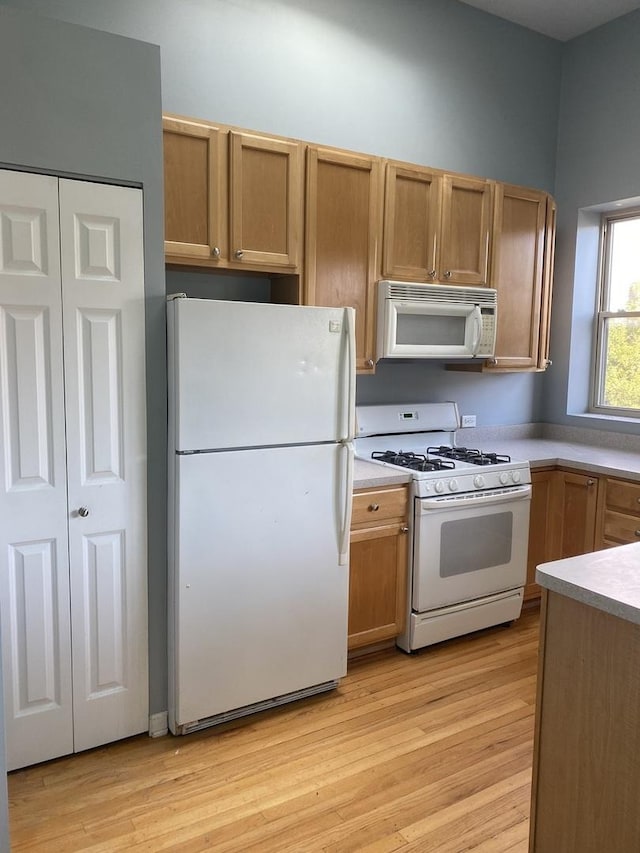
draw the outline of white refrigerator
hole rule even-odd
[[[182,293],[168,298],[169,445],[169,727],[174,734],[185,733],[331,688],[347,670],[348,555],[352,489],[355,388],[354,310],[185,298]]]

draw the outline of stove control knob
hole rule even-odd
[[[521,474],[519,470],[515,470],[512,474],[512,478],[514,483],[519,483],[521,480]]]
[[[505,486],[508,482],[509,478],[509,474],[506,472],[502,472],[499,477],[500,483]]]
[[[475,476],[473,481],[474,485],[476,488],[480,488],[484,487],[485,483],[484,477],[480,475],[476,475],[478,476]]]
[[[453,479],[451,480],[450,480],[448,485],[451,492],[454,492],[458,490],[459,486],[457,480]]]
[[[442,493],[444,490],[444,485],[442,481],[437,481],[435,484],[435,491],[438,493]]]

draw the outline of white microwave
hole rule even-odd
[[[388,281],[379,281],[378,286],[377,342],[377,358],[439,358],[485,358],[494,356],[496,331],[497,293],[495,289],[480,287],[448,286]]]

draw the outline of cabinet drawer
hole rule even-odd
[[[640,542],[640,517],[629,515],[617,512],[607,509],[604,516],[604,540],[615,540],[622,543]]]
[[[606,486],[606,505],[607,509],[615,510],[616,509],[626,513],[636,514],[640,515],[640,484],[621,481],[611,479],[607,479]]]
[[[403,486],[382,489],[359,491],[354,494],[353,499],[352,528],[363,524],[372,525],[384,522],[392,518],[405,518],[407,510],[407,488]]]

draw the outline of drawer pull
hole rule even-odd
[[[375,512],[379,510],[379,504],[378,504],[373,503],[368,506],[368,510],[372,512]]]

